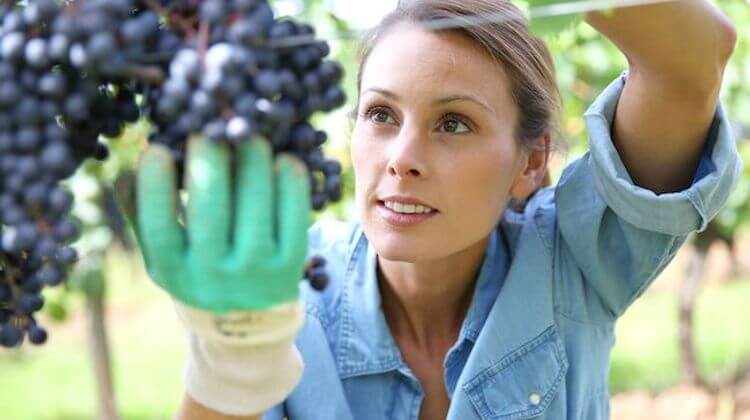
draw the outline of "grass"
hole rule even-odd
[[[617,342],[612,353],[610,376],[610,391],[615,392],[636,388],[644,388],[657,391],[678,381],[679,377],[678,308],[677,295],[668,294],[651,294],[642,298],[630,308],[619,322],[617,329]],[[743,362],[750,362],[750,279],[705,289],[700,294],[695,311],[695,337],[699,370],[712,381],[733,373]]]
[[[144,277],[138,265],[118,254],[112,254],[107,263],[111,269],[109,320],[117,403],[123,418],[127,420],[169,419],[173,417],[182,395],[182,371],[185,358],[184,335],[167,297]],[[86,324],[80,315],[82,305],[78,298],[71,303],[73,317],[65,324],[52,327],[50,342],[42,347],[0,352],[0,374],[4,388],[0,395],[0,417],[4,420],[53,420],[92,419],[96,417],[96,395],[85,333]],[[651,294],[642,298],[630,308],[618,325],[618,340],[612,354],[610,386],[612,392],[635,388],[659,389],[676,382],[679,377],[677,334],[677,302],[675,297],[665,294]],[[750,357],[750,304],[750,281],[739,281],[706,290],[701,294],[697,309],[697,331],[698,353],[701,369],[714,375],[732,372],[742,360]]]

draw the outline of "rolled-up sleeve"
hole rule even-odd
[[[621,76],[607,88],[585,114],[586,123],[590,134],[591,169],[597,189],[605,201],[620,217],[634,225],[645,229],[672,235],[684,235],[694,231],[702,231],[725,203],[742,170],[742,163],[737,152],[736,143],[723,106],[719,103],[699,166],[691,186],[683,191],[658,195],[650,190],[641,188],[634,184],[613,144],[610,131],[617,102],[622,91],[625,76]]]
[[[565,253],[571,255],[582,272],[587,287],[593,288],[611,314],[618,317],[635,298],[639,296],[671,259],[690,233],[704,230],[726,202],[742,171],[743,164],[737,151],[736,141],[722,104],[718,104],[701,159],[690,186],[683,191],[659,194],[634,184],[612,141],[611,129],[616,107],[627,77],[626,72],[605,89],[584,114],[589,136],[590,152],[566,167],[555,191],[558,225]]]

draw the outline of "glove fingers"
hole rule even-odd
[[[198,137],[194,137],[189,140],[187,159],[186,184],[188,189],[189,201],[187,208],[187,225],[190,253],[196,257],[216,260],[226,256],[229,247],[231,216],[231,193],[229,156],[226,146],[211,144],[209,140]]]
[[[307,251],[307,231],[311,223],[311,194],[309,180],[306,167],[299,159],[287,155],[277,158],[278,206],[278,225],[280,254],[283,261],[288,264],[297,263],[302,267]]]
[[[149,271],[156,282],[162,286],[161,282],[164,276],[159,274],[173,272],[179,265],[185,250],[184,235],[177,218],[178,200],[177,201],[175,167],[170,153],[165,147],[158,145],[150,145],[142,156],[137,175],[137,187],[135,195],[135,219],[134,228],[139,234],[139,243],[142,249]]]
[[[239,146],[239,157],[236,184],[237,204],[235,217],[236,225],[234,234],[235,256],[242,260],[261,256],[255,255],[265,250],[273,250],[275,246],[274,228],[275,224],[274,175],[272,161],[272,151],[268,142],[262,139],[255,139]]]

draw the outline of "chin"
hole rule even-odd
[[[373,229],[368,229],[368,226],[363,226],[364,232],[368,240],[373,247],[378,256],[391,261],[412,262],[412,263],[434,259],[438,256],[434,247],[429,244],[434,242],[424,238],[411,237],[406,233],[399,233],[381,229],[377,226]]]
[[[372,242],[374,248],[377,255],[382,258],[390,261],[394,261],[414,263],[428,259],[421,253],[411,249],[403,249],[403,247],[391,247],[387,246],[383,247],[378,247],[376,243]]]

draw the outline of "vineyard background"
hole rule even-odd
[[[167,297],[150,282],[113,202],[111,186],[120,173],[135,166],[149,127],[142,122],[129,128],[121,138],[108,140],[113,155],[106,163],[88,162],[68,183],[76,196],[75,213],[84,226],[84,233],[76,246],[83,255],[66,287],[47,291],[43,322],[50,327],[50,341],[44,346],[0,351],[0,368],[5,389],[0,395],[0,419],[80,419],[97,418],[153,419],[172,418],[182,396],[183,334]],[[722,100],[732,121],[747,168],[729,203],[707,231],[694,237],[646,295],[629,310],[619,324],[610,373],[613,419],[750,419],[750,208],[750,30],[750,1],[723,0],[716,2],[738,29],[740,39],[723,81]],[[276,11],[312,21],[322,36],[332,38],[333,55],[347,68],[345,84],[350,103],[331,115],[317,117],[317,125],[329,132],[328,154],[343,162],[346,198],[317,217],[352,218],[353,181],[348,146],[351,124],[347,115],[356,99],[357,42],[349,39],[353,30],[367,27],[392,6],[393,1],[379,1],[372,5],[344,0],[275,1]],[[584,23],[546,38],[555,58],[564,101],[563,132],[567,149],[554,157],[553,180],[566,164],[586,152],[586,133],[582,114],[600,91],[627,67],[620,51]]]

